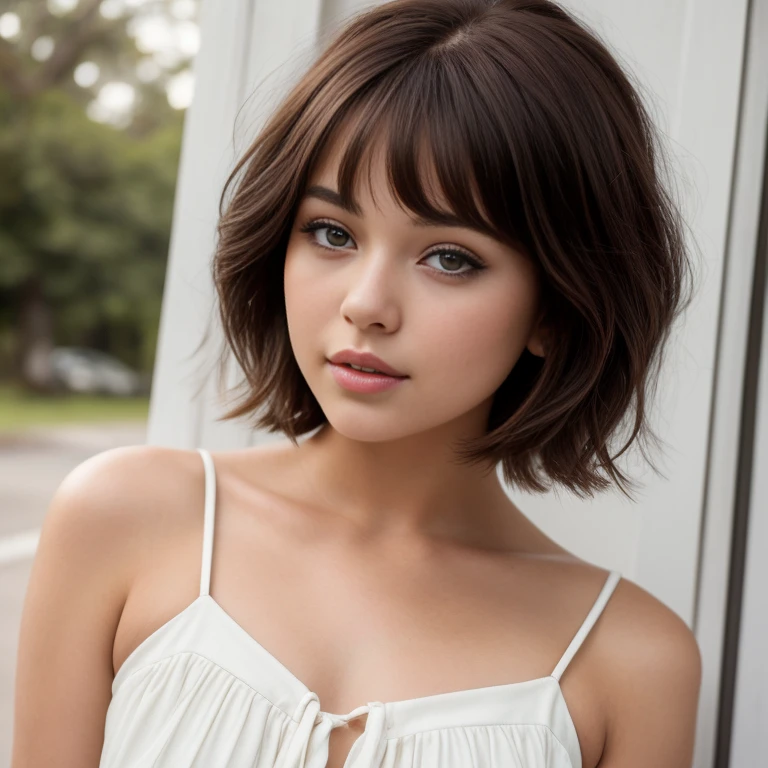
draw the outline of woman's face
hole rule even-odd
[[[360,183],[357,214],[346,210],[330,200],[336,191],[337,155],[331,150],[306,185],[327,190],[305,196],[300,203],[287,246],[284,285],[289,335],[298,366],[332,427],[347,438],[363,441],[386,441],[405,437],[457,422],[463,437],[484,433],[493,396],[527,346],[536,355],[544,354],[537,325],[540,290],[536,268],[526,257],[485,234],[463,227],[424,225],[413,220],[389,195],[383,163],[374,161],[370,186]],[[391,388],[376,393],[351,391],[339,384],[328,358],[345,349],[371,352],[407,377]]]

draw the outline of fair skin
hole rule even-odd
[[[359,198],[360,216],[315,196],[306,196],[300,204],[288,244],[284,274],[286,310],[291,343],[300,370],[328,419],[329,427],[303,445],[297,455],[328,504],[359,525],[361,534],[385,541],[422,545],[443,537],[486,544],[496,536],[508,503],[494,471],[457,464],[452,447],[454,441],[484,434],[493,397],[526,346],[535,354],[543,355],[543,330],[537,323],[539,286],[534,262],[488,236],[465,228],[417,225],[388,195],[381,164],[374,188]],[[338,386],[325,359],[348,347],[372,352],[410,377],[396,389],[374,394],[352,393]],[[336,156],[323,162],[308,186],[335,191]],[[444,247],[458,248],[486,266],[465,279],[450,274],[470,272],[470,263],[445,251]],[[302,233],[302,227],[317,221],[323,229]]]
[[[390,199],[380,166],[375,164],[371,187],[357,190],[358,215],[313,196],[302,199],[290,237],[285,265],[285,298],[291,341],[298,364],[329,424],[297,447],[287,443],[212,454],[217,470],[217,518],[210,592],[220,605],[320,698],[323,710],[342,714],[367,701],[393,701],[548,676],[599,593],[608,573],[568,553],[538,530],[508,498],[494,471],[456,464],[449,449],[453,441],[482,433],[494,392],[524,349],[546,355],[546,330],[539,323],[537,273],[523,255],[482,234],[460,227],[423,227]],[[46,519],[24,609],[17,676],[13,766],[97,766],[112,677],[135,647],[194,600],[198,593],[203,495],[202,464],[196,452],[138,445],[104,452],[76,467],[57,492]],[[678,768],[691,765],[701,661],[693,634],[679,617],[631,581],[622,578],[602,616],[562,677],[561,687],[579,737],[584,768]],[[324,358],[347,347],[370,350],[411,377],[394,390],[369,396],[347,392],[331,376]],[[340,768],[365,724],[365,716],[331,732],[328,768]],[[454,246],[482,259],[487,269],[464,281],[439,272],[468,269],[465,263],[431,254],[438,245]],[[329,151],[309,183],[335,191],[335,154]],[[321,217],[340,229],[300,232],[302,226]]]

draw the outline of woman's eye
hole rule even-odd
[[[336,225],[330,223],[316,221],[303,226],[301,231],[309,234],[312,240],[322,247],[333,249],[345,247],[347,241],[351,241],[350,235],[342,228]]]
[[[484,267],[479,261],[460,251],[451,249],[443,249],[428,255],[425,260],[433,259],[437,259],[437,267],[433,267],[438,271],[453,277],[468,277],[480,272]],[[470,268],[461,269],[462,264],[466,265]]]
[[[436,259],[436,264],[429,267],[434,271],[450,277],[463,278],[475,276],[485,268],[484,264],[477,259],[462,251],[454,248],[444,247],[427,255],[423,260]],[[308,234],[312,242],[328,250],[336,250],[343,249],[354,242],[349,234],[340,226],[328,221],[316,220],[301,226],[300,231]],[[469,267],[461,270],[462,265]]]

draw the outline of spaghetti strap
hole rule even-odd
[[[204,528],[203,537],[200,591],[200,596],[209,595],[212,557],[215,513],[216,489],[215,467],[210,453],[205,448],[197,448],[203,459],[205,474]]]
[[[601,591],[587,616],[555,668],[551,674],[558,681],[599,617],[622,576],[618,571],[611,571]]]

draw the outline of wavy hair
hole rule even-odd
[[[337,32],[275,110],[230,175],[221,196],[213,274],[225,342],[243,371],[239,402],[220,418],[253,417],[253,427],[283,433],[292,441],[328,421],[294,359],[288,333],[282,284],[286,245],[301,196],[322,152],[341,131],[349,130],[336,180],[343,202],[352,203],[355,186],[376,145],[383,145],[390,190],[401,206],[428,220],[445,223],[452,216],[520,249],[537,263],[542,277],[547,324],[555,341],[543,359],[524,352],[495,394],[484,436],[463,442],[456,453],[461,461],[501,466],[506,482],[536,493],[560,485],[583,497],[616,485],[628,497],[636,483],[615,462],[635,441],[652,467],[648,443],[661,443],[648,424],[648,409],[673,321],[691,299],[688,280],[692,270],[684,239],[685,221],[663,181],[667,164],[658,133],[633,81],[595,32],[550,0],[393,0],[355,15]],[[425,151],[450,211],[432,202],[420,172]]]

